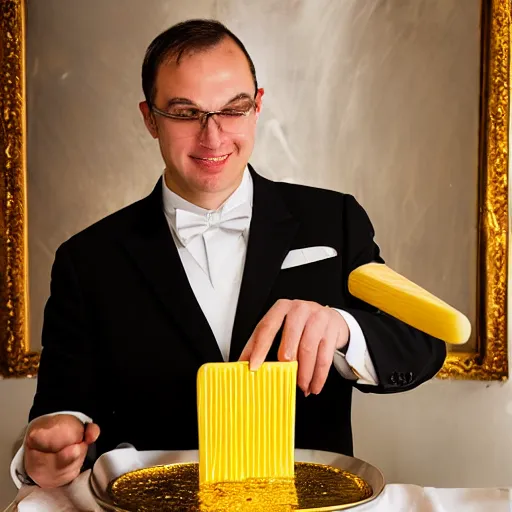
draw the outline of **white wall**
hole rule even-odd
[[[12,455],[13,446],[26,424],[29,411],[35,391],[36,379],[13,379],[0,381],[0,510],[3,510],[13,498],[15,494],[15,487],[10,478],[9,466]]]
[[[450,487],[471,487],[512,486],[512,384],[490,384],[475,382],[451,382],[433,381],[414,391],[397,396],[363,396],[359,393],[355,396],[354,417],[355,448],[357,456],[381,468],[389,482],[415,483],[425,486]]]

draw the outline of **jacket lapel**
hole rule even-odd
[[[164,215],[162,201],[162,180],[160,180],[153,191],[146,199],[141,200],[142,213],[135,222],[133,230],[123,240],[128,251],[146,278],[167,312],[178,325],[183,335],[202,362],[221,362],[223,358],[213,333],[202,311],[190,285]]]
[[[291,215],[278,191],[275,183],[258,175],[250,168],[254,185],[253,208],[246,259],[235,319],[230,350],[230,361],[237,361],[246,343],[264,312],[268,297],[290,247],[299,224]]]

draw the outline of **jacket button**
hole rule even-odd
[[[389,379],[391,384],[396,385],[398,381],[398,377],[396,372],[393,372],[390,377],[390,379]]]

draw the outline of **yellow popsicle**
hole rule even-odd
[[[374,263],[368,263],[357,268],[351,272],[348,282],[349,291],[355,297],[424,332],[451,344],[461,344],[466,343],[470,336],[471,326],[467,317],[451,306],[390,268],[384,264]]]
[[[256,371],[249,371],[248,362],[220,363],[207,363],[200,368],[197,377],[197,403],[199,438],[199,484],[217,482],[242,481],[248,478],[294,478],[294,435],[297,361],[284,363],[266,362]]]

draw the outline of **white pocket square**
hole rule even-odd
[[[316,246],[314,247],[307,247],[307,248],[291,250],[288,254],[283,262],[281,269],[283,270],[289,268],[315,262],[330,258],[337,256],[337,251],[333,248],[325,246]]]

